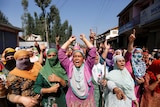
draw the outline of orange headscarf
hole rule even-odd
[[[8,74],[11,74],[24,78],[30,79],[35,81],[41,68],[42,68],[41,64],[37,62],[35,62],[30,70],[21,70],[16,67],[14,67],[16,68],[9,72],[11,73]],[[14,54],[14,58],[17,59],[20,57],[26,56],[30,54],[25,50],[19,50]]]
[[[25,50],[19,50],[15,52],[14,57],[16,61],[19,57],[25,56],[29,56],[29,52]]]

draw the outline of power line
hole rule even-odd
[[[101,24],[101,20],[99,19],[103,18],[104,14],[107,14],[107,10],[111,9],[110,8],[110,5],[111,1],[109,0],[102,0],[104,1],[101,0],[99,7],[98,15],[97,16],[94,22],[97,26],[100,22]]]
[[[64,0],[64,1],[60,7],[58,8],[61,9],[68,1],[69,0]]]

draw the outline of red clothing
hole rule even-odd
[[[160,73],[160,60],[155,60],[149,67],[145,76],[145,80],[144,85],[143,84],[144,89],[141,100],[140,105],[140,107],[159,107],[160,103],[160,84],[158,84],[156,88],[152,91],[148,88],[150,85],[156,81],[157,81],[157,79],[156,75]]]
[[[160,60],[154,60],[150,66],[149,67],[147,71],[148,75],[149,73],[150,79],[150,84],[151,84],[156,81],[157,81],[157,79],[156,75],[160,74]],[[160,93],[160,84],[158,84],[154,91],[157,91],[155,92]]]
[[[4,66],[0,61],[0,71],[3,71],[1,70],[5,67]]]

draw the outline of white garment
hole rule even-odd
[[[35,57],[30,57],[30,62],[37,62],[39,60],[38,56],[33,56]]]
[[[124,66],[124,69],[122,70],[118,69],[117,63],[116,65],[117,60],[121,59],[125,59],[120,55],[116,55],[114,59],[115,69],[109,72],[107,76],[107,81],[108,79],[107,85],[108,89],[108,93],[106,97],[105,107],[132,107],[132,100],[136,100],[136,98],[134,90],[134,83],[133,79],[129,73],[129,72]],[[126,100],[125,101],[123,100],[118,100],[116,96],[116,94],[113,94],[113,90],[116,86],[117,87],[123,91],[126,96]]]
[[[93,78],[98,85],[100,83],[98,81],[100,77],[102,79],[104,75],[104,65],[103,65],[99,63],[97,64],[95,64],[92,69],[92,74]],[[108,73],[108,69],[106,67],[106,76]]]
[[[73,66],[73,70],[72,77],[70,80],[70,84],[74,93],[79,97],[82,98],[80,97],[84,98],[83,97],[85,98],[86,94],[87,96],[88,88],[87,83],[85,81],[84,70],[84,66],[85,65],[81,66],[79,71],[77,70],[75,66]]]
[[[115,94],[114,94],[110,91],[107,96],[105,102],[105,107],[132,107],[132,100],[131,100],[126,97],[126,100],[118,100]]]

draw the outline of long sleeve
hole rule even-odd
[[[66,54],[66,50],[61,48],[60,48],[58,52],[58,57],[61,64],[68,73],[69,70],[69,66],[71,62],[67,56]]]
[[[108,89],[113,92],[113,89],[117,87],[115,83],[111,81],[108,81],[107,84]]]
[[[87,63],[89,68],[92,69],[94,65],[96,54],[96,49],[97,48],[93,47],[91,49],[90,48],[87,56],[86,63]]]
[[[35,93],[40,94],[41,92],[42,87],[43,89],[43,78],[41,74],[39,73],[37,78],[33,87]]]

